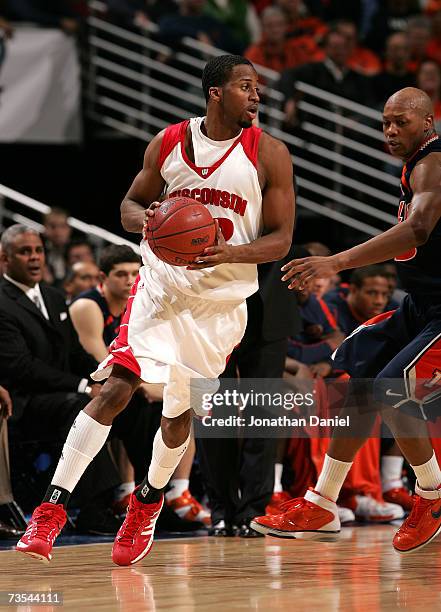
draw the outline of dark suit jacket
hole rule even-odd
[[[266,341],[273,341],[296,335],[299,331],[301,325],[296,293],[288,288],[288,283],[281,280],[282,274],[281,267],[291,259],[304,257],[310,255],[307,251],[300,247],[291,246],[290,250],[283,260],[258,265],[259,291],[247,299],[248,315],[248,323],[246,335],[250,332]]]
[[[26,404],[33,394],[59,391],[76,392],[82,378],[87,378],[97,365],[93,357],[83,349],[73,326],[62,294],[50,287],[40,286],[42,294],[50,318],[49,322],[23,291],[3,278],[0,282],[0,384],[4,384],[11,393],[14,403],[14,418],[20,417]]]

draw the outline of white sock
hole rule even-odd
[[[190,434],[185,442],[177,448],[171,448],[167,447],[163,440],[162,435],[161,428],[159,428],[154,439],[152,457],[148,472],[148,481],[151,486],[157,489],[161,489],[166,486],[180,461],[188,446],[190,438]]]
[[[401,456],[383,456],[381,462],[381,472],[382,488],[383,492],[389,491],[389,490],[403,487],[402,479],[403,457]]]
[[[275,469],[274,486],[273,491],[274,493],[278,493],[283,491],[282,482],[283,464],[279,463],[275,463]]]
[[[322,470],[314,490],[323,496],[336,502],[345,479],[352,465],[352,462],[344,462],[334,459],[327,454],[326,454]]]
[[[111,428],[111,426],[103,425],[91,417],[82,410],[77,416],[69,432],[63,448],[61,456],[51,483],[52,485],[61,487],[72,492],[89,464],[101,449],[106,441]]]
[[[419,485],[421,489],[430,490],[435,490],[441,485],[441,471],[434,451],[431,459],[425,463],[417,466],[412,466],[416,476]]]
[[[114,497],[115,501],[119,501],[121,500],[129,494],[130,494],[134,491],[135,487],[135,482],[133,481],[123,482],[122,484],[115,488],[114,493]]]
[[[170,501],[179,497],[187,490],[189,489],[189,479],[179,478],[173,478],[169,484],[171,488],[166,494],[166,500]]]

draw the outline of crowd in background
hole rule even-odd
[[[83,235],[74,236],[65,211],[55,208],[44,219],[43,243],[35,232],[6,235],[2,241],[0,299],[0,399],[9,423],[12,487],[8,477],[8,457],[5,422],[0,420],[0,538],[16,534],[24,527],[20,504],[26,512],[33,507],[48,483],[67,431],[78,412],[100,390],[88,377],[117,334],[128,293],[141,262],[129,247],[111,246],[97,251]],[[155,39],[179,51],[181,37],[189,36],[232,53],[242,53],[253,62],[281,73],[277,86],[284,96],[285,130],[295,131],[301,128],[295,86],[297,79],[356,101],[379,108],[396,89],[417,84],[433,99],[436,121],[441,121],[441,2],[434,0],[308,0],[254,0],[194,0],[166,1],[106,0],[105,14],[109,21],[132,28],[156,26]],[[214,536],[258,537],[248,526],[254,515],[278,511],[283,502],[302,493],[314,483],[326,450],[327,440],[306,437],[271,441],[193,441],[171,481],[162,518],[162,529],[179,531],[209,528]],[[249,302],[250,322],[243,345],[229,365],[228,375],[251,376],[249,347],[286,344],[281,374],[294,390],[308,379],[327,396],[321,381],[344,380],[345,372],[334,371],[331,356],[337,346],[363,322],[397,306],[403,296],[397,284],[395,265],[391,263],[354,271],[350,278],[316,279],[315,284],[280,300],[286,306],[277,314],[263,292]],[[129,495],[149,464],[148,449],[158,426],[161,410],[161,389],[142,384],[125,414],[115,421],[110,440],[74,498],[71,528],[86,533],[116,533]],[[411,507],[411,497],[403,481],[403,460],[395,446],[371,438],[359,454],[339,501],[342,520],[388,521],[402,517]],[[4,0],[0,2],[0,27],[4,40],[12,36],[15,22],[31,22],[81,36],[88,10],[86,1]],[[272,269],[261,267],[259,274],[262,287],[282,291],[278,264]],[[297,247],[302,238],[296,235],[296,257],[331,253],[326,246],[316,242]],[[34,317],[27,330],[15,319],[14,300]],[[26,254],[18,250],[24,235],[34,244]],[[216,473],[212,464],[228,457],[228,467]],[[28,293],[23,275],[42,288]],[[56,328],[60,320],[70,326],[66,337]],[[45,348],[34,343],[40,333],[47,339]],[[174,58],[164,57],[160,61],[172,63]]]

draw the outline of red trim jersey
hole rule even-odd
[[[164,134],[158,162],[160,172],[166,184],[165,193],[167,197],[181,196],[193,198],[207,207],[214,218],[218,219],[225,238],[229,244],[238,245],[250,243],[260,236],[263,228],[262,209],[262,194],[258,178],[257,168],[258,146],[262,130],[255,127],[243,129],[237,137],[224,141],[213,141],[203,134],[201,127],[204,117],[198,117],[168,127]],[[258,289],[257,265],[239,263],[219,265],[201,270],[188,270],[184,267],[171,266],[158,259],[144,239],[141,243],[141,253],[146,270],[151,269],[161,283],[174,287],[191,296],[199,296],[205,299],[224,301],[242,301]],[[185,150],[185,139],[188,126],[190,127],[195,161],[190,160]]]

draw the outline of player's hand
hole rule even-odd
[[[284,265],[281,270],[286,273],[282,276],[282,280],[290,282],[288,286],[289,289],[298,289],[302,290],[307,284],[315,278],[328,278],[333,276],[339,272],[336,261],[335,256],[321,257],[323,256],[313,256],[300,259],[294,259]]]
[[[153,201],[150,205],[144,212],[143,232],[142,232],[144,237],[148,227],[148,223],[150,218],[154,217],[157,208],[161,207],[161,202],[157,201]]]
[[[216,245],[209,247],[207,247],[201,255],[196,258],[193,263],[188,266],[187,269],[192,270],[197,270],[225,263],[233,263],[233,251],[234,247],[226,242],[217,219],[215,219],[216,229]]]
[[[332,371],[332,367],[329,363],[325,362],[318,362],[318,363],[310,365],[309,368],[312,374],[317,377],[322,378],[324,378],[330,375]]]
[[[9,418],[12,414],[12,401],[8,391],[3,387],[0,386],[0,413],[2,412],[5,418]]]

